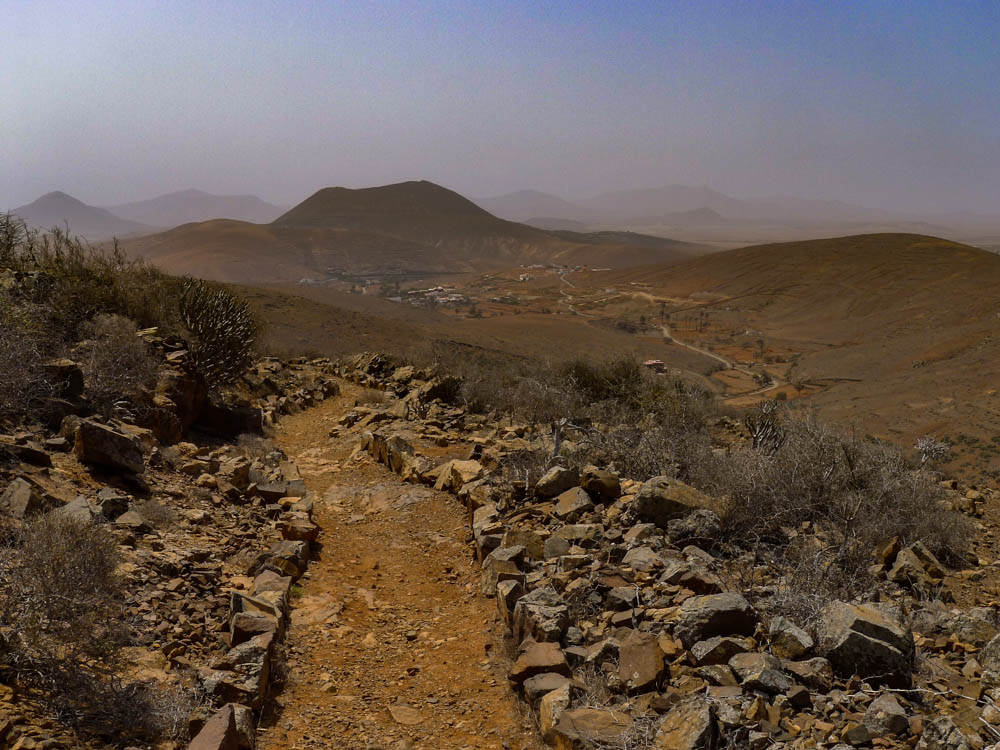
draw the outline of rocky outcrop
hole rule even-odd
[[[145,469],[143,452],[139,438],[108,426],[89,420],[80,420],[77,424],[74,435],[74,453],[80,462],[114,470],[124,471],[134,474],[141,474]]]

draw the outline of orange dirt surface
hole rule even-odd
[[[537,748],[534,729],[526,711],[521,711],[507,684],[501,626],[493,602],[480,595],[478,570],[466,543],[467,513],[451,495],[404,483],[365,454],[352,458],[353,439],[334,439],[327,436],[337,420],[353,403],[362,390],[345,383],[342,396],[280,422],[276,442],[297,464],[315,500],[314,518],[322,528],[322,550],[301,582],[301,592],[294,598],[289,637],[288,682],[271,714],[265,716],[258,746],[262,750],[290,750],[294,748],[386,748],[489,748],[521,750]]]

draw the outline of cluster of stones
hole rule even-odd
[[[329,360],[283,362],[264,359],[225,395],[201,399],[195,415],[184,410],[197,404],[182,399],[168,412],[188,423],[184,436],[205,436],[215,447],[202,447],[143,426],[85,414],[83,391],[63,392],[74,408],[54,428],[41,423],[0,437],[0,516],[10,525],[47,513],[71,517],[83,522],[105,525],[117,537],[125,560],[119,571],[126,581],[126,613],[145,656],[137,656],[145,676],[166,683],[197,684],[209,701],[190,718],[189,729],[197,747],[207,747],[221,717],[232,717],[234,742],[220,747],[252,747],[255,735],[254,716],[268,697],[271,662],[288,620],[290,587],[307,569],[312,545],[321,530],[312,520],[312,502],[294,464],[280,451],[270,447],[249,456],[225,439],[240,433],[260,433],[265,425],[340,392]],[[57,748],[77,745],[33,705],[19,703],[14,688],[0,687],[0,746]],[[178,382],[191,376],[168,362],[161,371],[159,383]],[[76,364],[59,362],[60,377],[76,383]]]
[[[475,554],[482,565],[482,594],[493,597],[517,651],[510,683],[536,711],[544,741],[557,748],[638,747],[702,750],[724,747],[771,748],[984,748],[998,742],[1000,653],[997,618],[991,609],[948,610],[941,598],[944,568],[922,544],[902,548],[892,539],[882,546],[871,566],[897,602],[830,602],[807,629],[781,616],[762,617],[742,593],[727,584],[724,562],[712,554],[721,528],[714,499],[670,477],[658,477],[639,483],[593,466],[580,471],[557,464],[529,488],[502,482],[500,470],[508,454],[533,447],[525,428],[498,428],[427,397],[445,384],[411,368],[392,368],[385,360],[368,354],[343,365],[345,377],[394,393],[398,399],[348,415],[342,427],[359,433],[360,447],[408,481],[452,492],[468,509]],[[464,443],[470,446],[468,459],[436,462],[422,446]],[[979,513],[978,497],[967,497],[970,513]]]

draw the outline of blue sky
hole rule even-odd
[[[1000,211],[1000,8],[997,2],[463,2],[141,2],[0,0],[0,205],[17,205],[57,188],[95,204],[115,203],[191,187],[294,203],[323,185],[363,186],[410,179],[430,179],[476,198],[531,187],[574,198],[609,190],[679,183],[706,185],[740,196],[792,195],[840,199],[889,208]]]

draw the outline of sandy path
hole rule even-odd
[[[359,389],[344,384],[344,395],[281,422],[276,441],[298,465],[316,502],[314,516],[322,528],[322,549],[294,599],[290,630],[289,680],[259,740],[260,749],[322,748],[403,750],[407,748],[534,748],[534,734],[507,688],[495,606],[478,593],[478,574],[466,544],[465,512],[452,496],[405,483],[365,456],[349,459],[355,440],[327,437],[339,417],[354,401]]]

